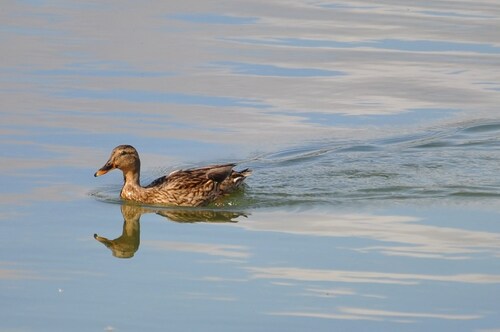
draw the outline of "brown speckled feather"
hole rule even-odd
[[[124,199],[149,204],[163,204],[183,206],[198,206],[207,204],[237,188],[251,172],[249,169],[239,172],[233,170],[234,164],[212,165],[200,168],[176,171],[155,180],[146,187],[141,187],[139,182],[140,162],[138,153],[134,148],[128,145],[122,145],[114,149],[109,160],[94,176],[102,175],[115,168],[121,169],[124,175],[124,185],[119,195]]]

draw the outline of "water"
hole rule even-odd
[[[152,2],[145,4],[20,1],[5,4],[0,17],[1,58],[0,73],[0,221],[1,233],[0,280],[0,331],[135,331],[139,330],[298,331],[309,329],[320,331],[495,331],[500,329],[498,302],[500,291],[500,117],[498,111],[500,88],[499,6],[495,2],[428,3],[420,4],[306,1],[237,3],[186,1],[179,3]],[[112,148],[119,144],[133,144],[141,154],[144,184],[174,169],[229,161],[254,170],[244,189],[214,205],[194,209],[125,205],[118,197],[122,177],[117,171],[96,179],[92,175],[106,161]]]

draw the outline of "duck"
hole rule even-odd
[[[249,168],[239,171],[232,169],[237,165],[233,163],[212,165],[196,168],[176,170],[166,175],[156,179],[144,187],[140,183],[140,172],[141,162],[137,151],[132,145],[119,145],[113,149],[108,160],[94,175],[96,177],[101,176],[114,169],[122,170],[124,181],[123,186],[120,192],[120,196],[123,200],[152,205],[187,206],[195,207],[207,205],[228,194],[240,187],[246,178],[253,173]]]

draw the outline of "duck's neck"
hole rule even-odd
[[[123,170],[124,180],[124,184],[120,196],[125,199],[129,200],[138,201],[142,201],[142,197],[143,193],[146,189],[142,188],[140,185],[140,176],[139,169],[134,170]]]
[[[127,186],[140,187],[140,169],[133,169],[131,170],[123,170],[124,182],[124,186]]]

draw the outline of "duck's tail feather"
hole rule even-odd
[[[241,171],[237,171],[233,170],[229,176],[221,183],[219,188],[222,195],[230,193],[235,190],[243,183],[246,178],[252,174],[252,171],[249,169],[245,169]]]

